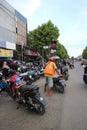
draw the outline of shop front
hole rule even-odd
[[[35,62],[39,60],[41,60],[42,57],[40,55],[38,51],[31,49],[25,49],[24,52],[25,61],[29,62],[30,61]]]
[[[6,41],[0,41],[0,58],[12,58],[13,56],[13,50],[17,49],[16,48],[16,44],[15,43],[11,43]]]

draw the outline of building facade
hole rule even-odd
[[[0,0],[0,49],[11,50],[13,53],[14,51],[13,56],[16,54],[17,54],[15,58],[17,57],[17,58],[21,59],[21,53],[23,46],[26,46],[27,44],[27,19],[15,9],[7,2],[5,1],[7,0]],[[4,57],[6,55],[4,54],[0,55],[0,56]]]

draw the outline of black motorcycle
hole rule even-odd
[[[84,73],[83,78],[84,83],[87,84],[87,64],[84,69]]]
[[[31,86],[27,85],[24,85],[19,88],[20,95],[19,106],[16,108],[18,108],[22,105],[26,106],[27,108],[27,109],[36,111],[37,112],[42,115],[45,113],[46,100],[45,99],[40,93],[39,91],[39,87],[36,85],[29,85]]]
[[[69,76],[68,68],[65,66],[63,66],[61,70],[61,74],[63,75],[65,80],[68,80]]]
[[[63,77],[64,76],[60,76],[58,77],[54,77],[53,80],[53,89],[57,90],[59,93],[64,93],[64,90],[66,86],[65,81]]]
[[[28,85],[24,84],[17,89],[19,91],[15,91],[18,93],[16,93],[18,97],[18,102],[19,104],[17,108],[17,109],[20,108],[21,105],[26,106],[24,107],[28,107],[26,108],[33,111],[35,111],[40,114],[43,115],[45,112],[46,101],[44,97],[40,94],[39,90],[39,86],[35,85],[31,84],[33,85]],[[4,91],[8,92],[8,93],[15,101],[17,98],[11,94],[13,93],[12,92],[10,82],[8,78],[7,80],[4,81],[6,82],[2,82],[2,79],[0,83],[1,83],[0,86],[0,92]]]

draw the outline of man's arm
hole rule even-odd
[[[64,76],[58,71],[60,70],[56,69],[55,70],[59,76]]]
[[[55,70],[59,76],[63,76],[59,71],[55,63],[54,62],[54,66]]]

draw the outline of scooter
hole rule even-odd
[[[69,76],[68,68],[66,66],[62,66],[61,73],[64,77],[65,80],[68,80]]]
[[[21,105],[25,105],[29,110],[33,110],[42,115],[45,113],[46,100],[45,99],[40,93],[39,90],[39,86],[35,85],[29,85],[31,86],[25,85],[21,86],[19,89],[20,95],[19,106],[17,107],[18,109]]]
[[[64,93],[64,90],[66,86],[65,80],[64,80],[63,76],[57,76],[53,78],[53,89],[58,91],[60,93]]]
[[[22,84],[21,86],[16,89],[17,90],[15,95],[19,96],[18,97],[18,103],[17,109],[19,109],[22,104],[23,106],[27,107],[27,109],[34,111],[35,111],[40,114],[43,115],[45,112],[45,108],[47,103],[44,97],[40,94],[39,90],[39,86],[37,85],[32,85],[34,84],[30,85]],[[1,92],[4,91],[8,92],[8,93],[15,101],[17,98],[14,96],[12,96],[12,92],[9,79],[7,81],[6,79],[6,84],[3,85],[5,85],[1,90],[0,88]]]

